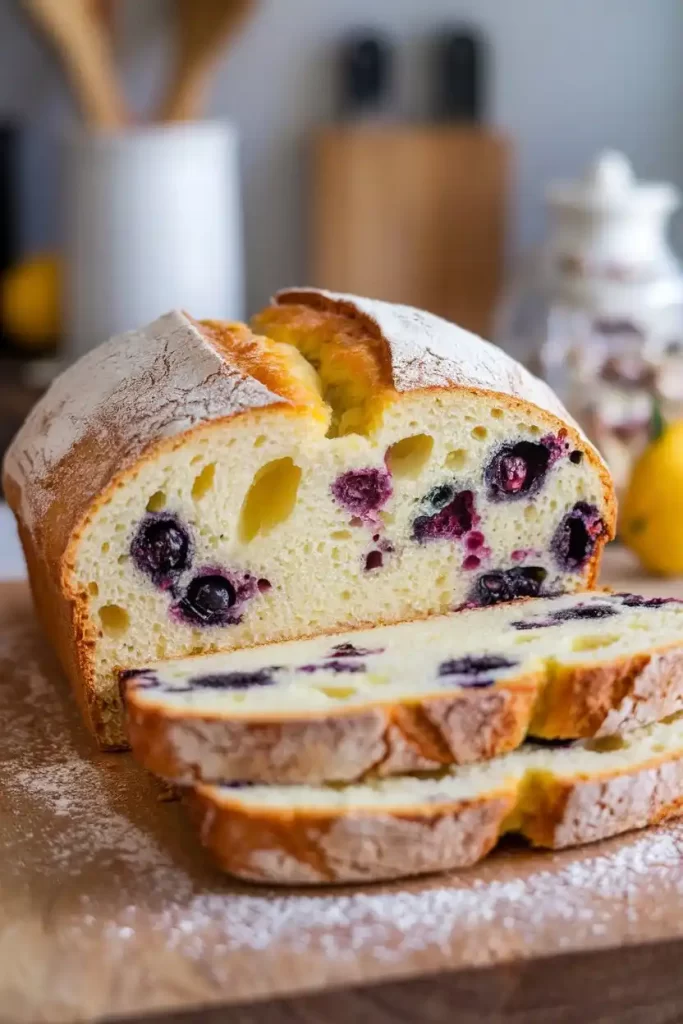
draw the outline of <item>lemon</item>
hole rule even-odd
[[[683,574],[683,419],[671,423],[657,440],[651,443],[636,463],[620,511],[620,533],[624,542],[639,558],[645,568],[654,573],[665,575]]]
[[[40,347],[57,339],[61,329],[61,294],[62,272],[61,263],[57,255],[45,253],[34,256],[11,269],[3,277],[0,293],[0,315],[4,332],[18,344],[28,348]]]

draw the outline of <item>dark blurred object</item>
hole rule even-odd
[[[441,120],[477,123],[484,118],[484,47],[480,38],[473,31],[450,31],[439,37],[436,46],[434,73],[434,109],[436,117]]]
[[[19,259],[19,164],[20,130],[18,124],[11,122],[1,122],[0,127],[0,276]]]
[[[43,389],[35,386],[27,380],[26,366],[18,360],[6,357],[0,354],[0,465],[11,441],[31,409],[42,393]],[[2,498],[2,488],[0,483],[0,501]]]
[[[340,107],[344,117],[354,117],[381,110],[385,105],[389,94],[392,70],[393,58],[391,47],[387,40],[380,36],[369,34],[352,36],[343,44],[341,54],[341,86]]]
[[[202,115],[202,108],[209,78],[229,44],[256,7],[255,0],[176,0],[175,21],[175,35],[176,57],[169,88],[157,116],[158,120],[172,122],[199,119]]]

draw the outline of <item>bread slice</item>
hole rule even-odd
[[[628,731],[683,710],[683,603],[673,600],[588,592],[577,595],[524,601],[384,627],[160,664],[125,677],[122,684],[128,715],[130,741],[137,759],[154,773],[178,783],[240,781],[281,784],[343,782],[485,760],[517,748],[528,734],[550,739],[597,737]]]
[[[679,718],[644,728],[620,739],[583,741],[563,750],[532,746],[485,764],[454,769],[438,775],[394,778],[341,787],[197,786],[188,799],[198,825],[201,839],[223,869],[240,878],[273,884],[299,885],[379,881],[467,867],[482,859],[506,833],[519,833],[536,846],[557,849],[592,842],[683,814],[683,721]]]
[[[160,660],[438,613],[467,603],[488,604],[514,597],[581,589],[594,583],[603,544],[614,532],[614,497],[606,467],[548,387],[496,348],[443,320],[405,307],[306,290],[282,294],[257,320],[258,336],[243,325],[200,322],[178,312],[100,346],[65,372],[38,403],[8,451],[4,491],[17,516],[38,611],[103,746],[126,745],[117,681],[119,671]]]

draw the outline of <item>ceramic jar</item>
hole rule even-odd
[[[632,462],[646,442],[655,403],[663,406],[666,417],[683,415],[683,275],[667,239],[670,217],[679,204],[678,192],[668,183],[637,182],[627,159],[621,153],[605,152],[597,158],[582,181],[552,183],[546,192],[550,233],[541,251],[517,281],[500,310],[497,340],[527,361],[549,381],[604,454],[620,488],[627,482]]]

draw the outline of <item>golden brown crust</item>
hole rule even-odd
[[[128,701],[128,736],[136,759],[152,773],[181,784],[203,781],[241,781],[275,783],[353,782],[369,775],[386,775],[485,760],[513,750],[523,741],[537,690],[537,677],[529,676],[496,690],[465,689],[447,696],[439,695],[411,705],[381,706],[322,717],[293,716],[272,721],[246,722],[233,718],[212,719],[201,715],[169,717],[134,701],[134,691]]]
[[[478,801],[440,805],[438,809],[420,808],[405,813],[365,814],[274,812],[252,813],[238,803],[216,803],[200,789],[189,792],[187,802],[203,843],[223,869],[238,877],[257,882],[293,885],[371,882],[471,866],[491,851],[514,804],[514,794],[503,788]]]
[[[470,689],[429,696],[410,703],[378,704],[327,711],[254,718],[224,715],[212,716],[189,709],[162,710],[151,702],[148,693],[138,702],[135,687],[127,691],[128,735],[135,756],[149,771],[178,783],[236,781],[290,784],[357,781],[371,775],[383,776],[486,760],[517,748],[528,735],[549,739],[576,739],[605,736],[637,729],[683,710],[683,646],[671,646],[601,664],[565,668],[553,664],[547,683],[541,673],[520,677],[491,689]]]
[[[204,845],[222,868],[237,877],[272,884],[320,884],[380,881],[471,866],[486,855],[508,831],[519,832],[536,846],[557,849],[589,843],[660,822],[683,813],[683,752],[673,751],[635,765],[583,777],[577,774],[567,778],[538,775],[517,780],[467,800],[429,803],[399,809],[390,805],[379,808],[261,806],[231,798],[229,790],[198,787],[186,797]]]
[[[575,739],[612,735],[658,721],[683,710],[683,648],[679,642],[666,646],[607,661],[603,664],[587,666],[564,666],[554,661],[549,664],[549,679],[536,706],[529,730],[532,736],[549,739]]]

